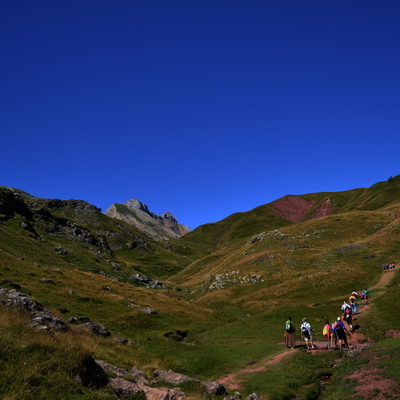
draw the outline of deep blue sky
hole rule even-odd
[[[158,215],[170,210],[180,222],[193,228],[205,223],[218,221],[235,212],[246,211],[288,194],[300,194],[367,187],[400,173],[398,165],[400,116],[400,2],[396,0],[309,1],[289,0],[141,0],[13,0],[0,2],[0,128],[1,138],[0,185],[16,187],[39,197],[85,200],[105,210],[112,204],[138,198]]]

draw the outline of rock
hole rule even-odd
[[[142,371],[138,368],[134,366],[134,368],[133,366],[129,372],[129,373],[135,380],[139,385],[149,385],[149,381],[147,377],[144,373],[143,371]]]
[[[115,337],[114,340],[115,341],[119,344],[126,345],[128,345],[130,342],[131,341],[127,338],[125,338]]]
[[[113,389],[118,398],[124,399],[127,398],[134,396],[139,396],[141,393],[144,397],[144,391],[135,383],[126,380],[121,378],[112,378],[114,379],[110,379],[109,383],[110,385]]]
[[[170,370],[169,370],[158,369],[153,372],[154,377],[155,377],[152,382],[152,384],[161,381],[165,381],[177,386],[178,386],[184,382],[191,381],[199,382],[199,380],[192,378],[182,374],[176,373]]]
[[[11,287],[15,289],[21,289],[21,286],[18,284],[13,282],[13,281],[7,279],[2,281],[3,284],[6,284]]]
[[[90,322],[87,322],[81,325],[85,327],[93,333],[100,336],[106,337],[111,336],[111,334],[107,328],[99,324],[94,323]]]
[[[73,372],[75,375],[74,379],[82,384],[83,386],[90,387],[95,389],[99,389],[103,387],[108,384],[108,378],[106,374],[100,365],[96,363],[94,359],[90,355],[86,355],[81,361],[80,365],[77,366]]]
[[[151,212],[146,205],[136,199],[129,199],[126,203],[120,204],[113,204],[106,210],[105,214],[110,217],[120,219],[137,228],[142,232],[156,240],[174,237],[179,237],[189,232],[190,228],[186,226],[179,224],[175,217],[169,212],[159,215]]]
[[[251,393],[253,394],[248,395],[245,400],[261,400],[260,396],[256,393]]]
[[[154,309],[150,307],[146,307],[146,308],[139,310],[142,312],[146,314],[157,314],[157,311]]]
[[[165,381],[170,383],[178,387],[183,383],[188,381],[197,382],[201,384],[209,395],[226,395],[227,393],[226,389],[223,385],[218,382],[211,382],[201,381],[197,379],[189,377],[185,375],[174,372],[170,370],[169,371],[158,369],[153,372],[153,374],[155,377],[152,382],[152,384],[156,383],[160,381]]]
[[[72,324],[82,324],[90,321],[89,317],[83,316],[79,317],[72,317],[68,319],[68,322]]]
[[[210,382],[206,382],[202,381],[201,383],[204,387],[206,391],[209,395],[216,395],[218,396],[223,395],[227,395],[227,393],[226,389],[223,385],[216,381]],[[257,400],[255,399],[250,399],[253,400]]]
[[[128,373],[126,370],[122,369],[119,368],[103,360],[96,360],[96,363],[105,371],[114,373],[116,376],[121,377],[129,374]]]
[[[67,251],[62,248],[58,246],[59,247],[55,247],[54,249],[58,255],[64,255],[68,254]]]
[[[25,295],[15,290],[0,289],[0,303],[4,306],[18,306],[27,314],[32,318],[30,324],[34,329],[41,330],[52,330],[64,332],[68,330],[66,323],[51,312],[43,307],[40,303],[36,303],[32,301]]]
[[[39,280],[41,281],[40,282],[44,283],[48,283],[52,284],[56,283],[54,281],[48,278],[43,278]]]
[[[181,391],[176,389],[162,388],[154,388],[146,386],[143,386],[143,390],[145,394],[146,398],[146,400],[182,400],[186,399],[186,397],[185,393]]]

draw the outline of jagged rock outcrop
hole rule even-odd
[[[52,330],[64,332],[68,330],[68,328],[65,322],[46,309],[40,304],[32,301],[24,294],[19,292],[15,289],[8,290],[3,288],[4,289],[0,289],[0,304],[7,307],[12,306],[18,306],[31,318],[30,325],[37,330]]]
[[[136,199],[129,199],[126,203],[120,204],[113,204],[106,210],[105,215],[122,220],[136,227],[141,231],[145,233],[152,238],[159,239],[182,236],[190,231],[189,227],[179,224],[175,217],[169,212],[159,215],[151,212],[146,205]]]

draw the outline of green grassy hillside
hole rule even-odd
[[[337,318],[341,304],[351,291],[374,286],[382,277],[382,263],[399,262],[400,220],[394,215],[400,215],[400,175],[389,182],[380,182],[370,188],[336,193],[320,193],[298,196],[304,204],[311,204],[300,223],[276,215],[276,204],[267,204],[245,213],[236,213],[217,223],[204,225],[178,239],[155,241],[131,226],[106,216],[85,201],[40,199],[14,189],[0,187],[0,287],[10,290],[17,283],[20,290],[66,321],[72,317],[85,317],[108,328],[111,337],[98,337],[77,325],[69,324],[68,332],[49,335],[32,331],[25,317],[11,318],[12,311],[1,308],[2,362],[8,373],[0,380],[1,394],[5,399],[53,399],[56,392],[58,398],[109,399],[116,397],[109,387],[99,388],[75,384],[74,372],[93,359],[103,359],[121,368],[139,367],[149,375],[157,368],[171,369],[203,380],[214,380],[252,364],[266,361],[285,350],[282,337],[284,320],[291,314],[297,326],[305,315],[319,331],[325,320]],[[291,358],[293,365],[310,364],[311,372],[298,368],[289,376],[277,366],[256,377],[247,377],[248,383],[244,384],[243,395],[257,391],[265,399],[316,398],[324,393],[315,377],[328,373],[339,353],[323,354],[311,359],[300,348]],[[363,332],[376,340],[385,340],[387,331],[397,329],[396,308],[390,306],[391,293],[399,293],[399,276],[393,272],[393,280],[385,286],[371,290],[374,301],[367,320],[362,314],[359,319]],[[139,284],[132,276],[138,273],[163,281],[163,285],[154,288]],[[329,215],[313,219],[317,210],[328,203],[331,208]],[[27,361],[32,368],[14,379]],[[294,385],[299,389],[286,397],[283,393]],[[44,353],[55,355],[46,357],[46,367],[40,367]],[[266,377],[277,383],[275,388],[265,384]],[[126,338],[130,343],[121,345],[114,338]],[[343,389],[337,384],[334,389],[339,393]],[[155,313],[143,312],[150,307]],[[75,352],[76,357],[64,356]]]

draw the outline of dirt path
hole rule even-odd
[[[217,381],[225,386],[229,390],[238,390],[242,389],[238,376],[243,373],[247,373],[263,371],[267,368],[268,365],[279,363],[282,358],[297,351],[300,348],[304,348],[303,343],[294,349],[289,349],[279,354],[270,360],[249,365],[248,367],[234,373],[229,374]],[[372,301],[384,294],[386,286],[389,284],[396,274],[397,270],[392,270],[387,272],[383,272],[379,281],[368,289],[373,291],[373,296]],[[365,336],[361,333],[355,331],[348,340],[350,348],[350,352],[357,352],[371,344],[365,341]],[[324,349],[325,343],[317,340],[316,344],[319,350],[315,350],[311,352],[322,352],[327,351]],[[370,304],[365,305],[360,305],[358,308],[358,314],[366,312],[370,309]],[[361,341],[364,341],[364,345],[360,345]],[[356,321],[352,326],[357,326]],[[343,297],[336,300],[343,300]]]

